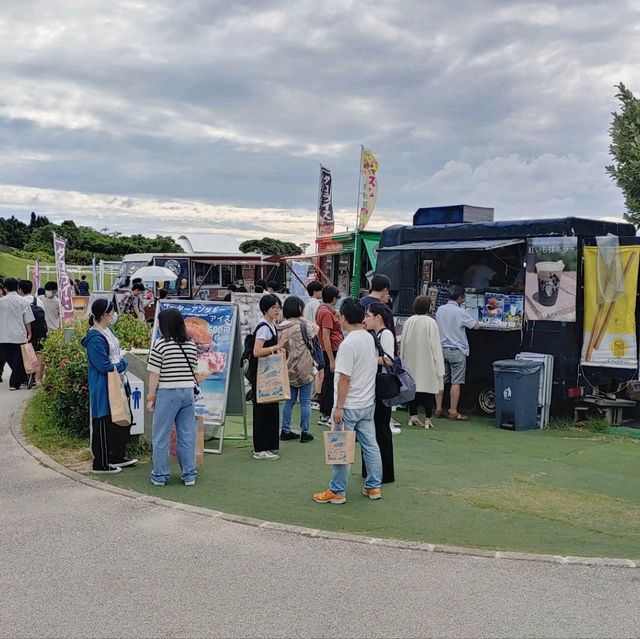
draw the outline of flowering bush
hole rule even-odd
[[[61,426],[83,437],[89,436],[89,412],[88,367],[86,352],[80,342],[88,329],[88,322],[83,320],[73,324],[74,334],[72,339],[65,341],[64,331],[60,330],[50,332],[43,345],[43,355],[45,363],[45,377],[43,383],[43,388],[48,398],[51,419]],[[120,341],[123,349],[128,350],[135,348],[149,348],[150,340],[150,328],[132,316],[121,316],[112,329]]]

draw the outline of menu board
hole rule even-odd
[[[520,295],[510,295],[495,293],[484,293],[484,303],[480,310],[480,323],[483,328],[490,328],[502,330],[516,330],[522,328],[524,304],[524,296]]]

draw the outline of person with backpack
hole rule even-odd
[[[397,354],[397,344],[392,312],[384,303],[373,303],[368,306],[365,316],[364,326],[377,340],[383,352],[388,357],[378,356],[378,371],[385,364],[392,365]],[[395,481],[393,451],[393,439],[390,427],[391,407],[386,406],[381,399],[376,398],[374,418],[376,440],[379,446],[382,462],[382,483],[390,483]],[[362,476],[367,477],[366,465],[363,456],[362,463]]]
[[[58,295],[58,286],[56,281],[48,281],[44,287],[44,295],[40,295],[38,299],[45,312],[45,316],[48,330],[55,330],[61,328],[60,303]]]
[[[19,281],[19,294],[24,302],[29,305],[34,316],[34,320],[31,324],[31,337],[30,341],[38,357],[38,367],[37,371],[28,375],[27,382],[27,387],[30,389],[35,385],[36,381],[41,381],[43,374],[43,364],[42,355],[38,355],[42,350],[43,342],[47,335],[48,330],[45,312],[41,301],[32,295],[33,286],[31,281],[25,280]]]
[[[256,386],[257,362],[260,357],[265,357],[274,354],[285,347],[286,341],[284,337],[278,338],[276,326],[281,310],[280,300],[276,295],[266,294],[260,299],[259,306],[264,317],[259,321],[253,334],[253,346],[249,369],[250,381],[254,390]],[[254,449],[253,458],[259,460],[272,460],[279,459],[279,403],[263,404],[257,403],[256,395],[254,391],[253,396],[253,437]]]
[[[283,306],[284,321],[278,326],[279,333],[286,341],[287,360],[291,394],[291,398],[285,401],[283,411],[282,429],[280,433],[280,440],[298,440],[302,443],[309,442],[314,439],[310,432],[311,412],[311,403],[314,381],[314,377],[318,372],[317,364],[314,360],[314,348],[313,341],[316,340],[319,329],[316,324],[303,318],[304,304],[300,297],[290,296],[285,299]],[[301,435],[291,431],[291,415],[298,398],[300,402],[301,422]]]
[[[147,408],[153,415],[152,440],[152,452],[153,468],[151,474],[151,483],[156,486],[164,486],[170,477],[169,456],[169,447],[172,428],[175,422],[176,428],[176,452],[181,471],[181,479],[185,486],[193,486],[196,482],[196,453],[197,425],[195,415],[195,396],[194,389],[198,383],[194,372],[198,364],[196,343],[188,338],[184,318],[176,308],[167,308],[158,314],[158,325],[162,337],[155,341],[150,352],[148,361],[149,381],[149,392],[147,396]]]

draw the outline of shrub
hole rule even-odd
[[[72,339],[65,341],[64,331],[60,330],[50,332],[44,344],[43,353],[46,369],[43,388],[49,399],[51,420],[71,432],[86,438],[89,432],[89,412],[88,367],[86,352],[80,341],[89,328],[87,320],[80,320],[73,325],[74,334]],[[150,340],[150,327],[133,317],[127,315],[121,316],[113,327],[123,349],[129,350],[133,348],[149,348]]]

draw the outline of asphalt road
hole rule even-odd
[[[309,538],[245,526],[135,500],[84,485],[43,466],[20,447],[9,431],[9,415],[26,396],[26,391],[9,393],[6,381],[0,387],[0,637],[598,637],[640,637],[640,569],[567,565],[446,555]]]

